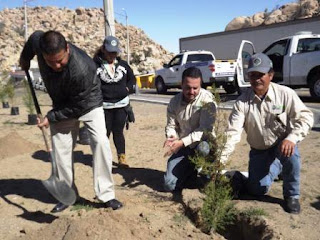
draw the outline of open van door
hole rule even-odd
[[[237,62],[237,83],[239,88],[250,87],[250,83],[247,75],[248,65],[250,57],[255,53],[255,49],[253,43],[249,41],[245,40],[242,40],[238,53]]]

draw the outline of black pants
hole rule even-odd
[[[125,108],[116,108],[112,109],[106,109],[104,110],[106,123],[107,133],[108,139],[111,133],[113,134],[113,140],[118,154],[125,154],[125,140],[123,131],[126,122],[127,114],[125,110]]]

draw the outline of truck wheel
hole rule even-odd
[[[222,87],[224,88],[224,89],[227,94],[232,94],[236,92],[237,91],[237,87],[233,85],[226,85]]]
[[[163,78],[159,76],[158,78],[157,76],[155,83],[156,89],[158,94],[165,94],[167,92],[167,88],[165,84],[164,83]]]
[[[310,84],[310,93],[313,98],[320,99],[320,72],[317,73],[313,76],[311,77]]]

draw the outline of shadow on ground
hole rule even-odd
[[[29,211],[24,207],[22,206],[23,204],[16,203],[9,199],[8,196],[13,195],[18,195],[22,197],[36,200],[45,203],[51,204],[56,203],[56,200],[50,195],[42,184],[40,180],[32,179],[4,179],[0,181],[0,196],[3,200],[9,204],[21,209],[23,213],[17,216],[27,220],[36,222],[41,223],[50,223],[56,219],[54,215],[44,213],[41,211],[34,211],[36,212]]]
[[[84,154],[83,151],[74,151],[74,162],[77,163],[81,163],[83,164],[91,167],[92,165],[92,155],[90,154]],[[32,156],[34,159],[41,160],[45,162],[50,162],[49,154],[45,151],[44,150],[40,150],[33,153]]]
[[[124,183],[121,184],[121,186],[132,188],[134,188],[141,185],[145,185],[156,191],[162,192],[164,190],[163,189],[162,185],[164,172],[158,170],[145,168],[114,168],[113,171],[114,174],[118,174],[122,175],[124,179]]]
[[[320,211],[320,196],[318,196],[317,199],[318,200],[312,203],[311,202],[311,206]]]

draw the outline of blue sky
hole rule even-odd
[[[118,22],[125,24],[125,20],[123,8],[125,9],[128,15],[128,24],[141,28],[148,36],[168,50],[177,53],[179,50],[179,38],[202,34],[224,31],[225,27],[234,17],[241,16],[252,16],[255,12],[263,11],[267,8],[270,11],[276,7],[296,0],[245,0],[241,1],[237,0],[230,1],[222,0],[164,0],[113,0],[115,17]],[[103,8],[103,0],[31,0],[27,0],[28,7],[43,6],[50,6],[65,7],[73,9],[80,7],[98,7]],[[0,11],[4,8],[11,8],[23,6],[23,0],[0,0]]]

